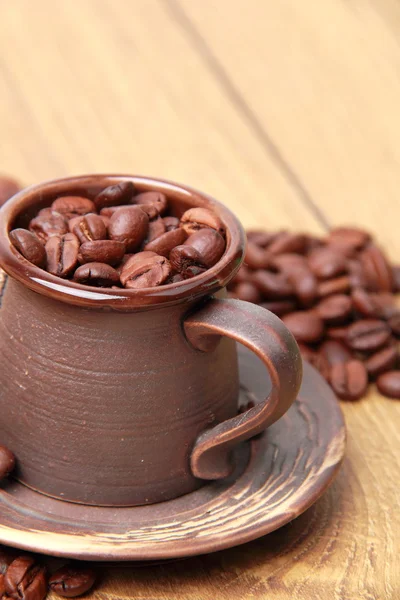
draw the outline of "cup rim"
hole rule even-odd
[[[125,310],[140,309],[191,301],[213,293],[226,286],[238,270],[243,260],[245,249],[245,235],[243,227],[235,215],[225,206],[207,194],[200,192],[189,186],[162,179],[135,175],[101,174],[68,177],[51,180],[25,188],[6,202],[0,210],[0,265],[8,275],[39,294],[71,304],[88,308],[110,308],[116,310]],[[45,196],[88,194],[88,190],[92,190],[92,196],[105,187],[124,181],[132,181],[139,191],[157,190],[183,202],[193,200],[199,205],[213,208],[225,224],[227,232],[225,252],[219,261],[205,272],[185,281],[155,287],[136,290],[97,288],[62,279],[32,264],[21,255],[12,244],[9,235],[13,225],[22,212],[38,203]]]

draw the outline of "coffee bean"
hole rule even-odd
[[[75,563],[71,564],[67,564],[52,574],[49,580],[49,587],[51,591],[63,597],[70,598],[82,595],[89,591],[94,585],[96,578],[95,572],[89,565]]]
[[[13,453],[5,446],[0,444],[0,480],[6,478],[13,470],[15,466],[15,457]]]
[[[105,226],[107,230],[110,222],[110,217],[103,215],[99,215],[101,219],[102,219]]]
[[[368,385],[368,377],[366,369],[363,363],[358,360],[349,360],[351,361],[336,363],[331,367],[330,376],[330,383],[334,391],[339,398],[346,400],[358,400],[366,393]]]
[[[374,244],[370,244],[360,255],[360,259],[364,269],[367,279],[368,288],[372,291],[379,291],[388,292],[392,291],[393,284],[392,275],[392,270],[383,252]]]
[[[294,292],[301,305],[305,307],[308,307],[312,305],[317,297],[318,291],[317,281],[314,275],[307,267],[303,266],[304,267],[295,267],[291,269],[287,268],[285,272],[290,283],[292,284]]]
[[[188,268],[195,266],[203,268],[204,266],[201,261],[201,257],[198,251],[194,248],[190,246],[180,245],[172,249],[169,256],[170,263],[173,270],[178,272],[182,274],[183,278],[186,278],[185,274]]]
[[[387,320],[399,313],[399,310],[395,302],[395,297],[390,293],[381,292],[379,293],[369,293],[372,300],[377,306],[379,309],[379,317]]]
[[[400,292],[400,266],[396,266],[392,267],[392,274],[393,288],[393,292],[397,293]]]
[[[324,281],[318,284],[317,293],[320,298],[335,294],[339,294],[349,292],[351,285],[350,279],[347,275],[330,280]]]
[[[150,191],[148,192],[141,193],[134,197],[132,201],[133,202],[138,205],[147,206],[151,207],[156,210],[156,214],[163,215],[167,209],[168,204],[166,196],[163,193],[155,191]],[[155,218],[151,216],[150,218]]]
[[[82,244],[89,241],[100,240],[105,240],[107,237],[107,229],[103,220],[99,215],[90,213],[82,217],[77,217],[69,221],[69,228],[78,238]]]
[[[214,266],[220,259],[224,253],[225,249],[225,240],[218,232],[212,229],[201,229],[190,236],[183,244],[192,247],[201,255],[201,263],[208,268]]]
[[[323,377],[328,380],[330,372],[329,364],[324,356],[323,356],[318,352],[313,350],[309,347],[305,345],[300,343],[299,347],[303,360],[305,360],[318,370]]]
[[[223,223],[216,213],[205,208],[199,207],[188,209],[182,216],[180,222],[181,226],[188,236],[204,228],[210,228],[215,230],[223,236],[225,235],[225,227]]]
[[[326,359],[330,366],[340,363],[346,362],[352,359],[352,354],[344,344],[337,340],[325,340],[321,345],[319,349],[320,354]]]
[[[74,274],[74,281],[81,284],[99,287],[110,287],[119,283],[119,274],[114,268],[107,264],[95,262],[87,263],[79,267]]]
[[[130,181],[124,181],[106,188],[97,195],[94,200],[97,210],[100,210],[106,207],[121,205],[130,201],[134,195],[135,191],[134,184]]]
[[[138,289],[158,286],[165,282],[169,277],[172,271],[170,263],[165,257],[159,256],[141,257],[139,253],[135,259],[126,264],[122,270],[120,277],[121,283],[126,287],[130,289]]]
[[[67,219],[73,218],[73,217],[95,212],[96,208],[94,203],[87,198],[78,196],[65,196],[57,198],[52,204],[50,208],[54,211],[62,215]]]
[[[324,322],[328,324],[339,324],[345,321],[350,316],[352,309],[352,301],[348,296],[341,294],[337,294],[329,296],[321,301],[316,308],[317,313]]]
[[[302,234],[298,234],[287,232],[283,232],[273,241],[272,241],[268,247],[268,252],[270,255],[274,255],[290,253],[304,253],[306,246],[306,236]]]
[[[360,261],[356,259],[347,259],[347,269],[350,281],[350,287],[355,288],[367,288],[367,280],[364,269]]]
[[[329,247],[324,247],[318,248],[312,251],[308,258],[308,263],[311,270],[315,276],[322,280],[331,279],[347,272],[347,260],[343,254],[328,246]]]
[[[20,186],[14,179],[4,176],[0,176],[0,207],[8,200],[13,196],[21,190]]]
[[[50,208],[46,208],[39,211],[38,216],[31,220],[29,224],[29,230],[35,234],[43,243],[46,243],[49,238],[56,235],[62,236],[68,232],[68,225],[64,216]]]
[[[4,580],[5,589],[8,596],[17,600],[42,600],[46,597],[47,591],[47,580],[45,568],[37,564],[32,556],[25,555],[21,555],[12,562],[5,573]]]
[[[372,295],[365,290],[361,288],[357,288],[352,290],[351,297],[354,309],[359,313],[364,316],[372,318],[376,317],[380,317],[382,312],[380,307]]]
[[[44,267],[46,262],[46,253],[43,245],[34,234],[25,229],[19,228],[10,232],[9,236],[16,249],[31,263],[39,267]]]
[[[263,269],[267,267],[269,262],[269,256],[266,250],[263,249],[251,242],[248,242],[247,245],[244,262],[251,269]]]
[[[378,389],[381,394],[387,397],[392,398],[400,398],[400,371],[389,371],[379,376],[376,383]]]
[[[135,251],[141,244],[145,238],[147,233],[149,218],[139,207],[131,207],[118,210],[117,212],[112,215],[108,229],[110,238],[124,243],[127,252]]]
[[[284,323],[294,336],[298,342],[309,343],[317,342],[322,338],[324,331],[324,327],[323,322],[315,312],[309,311],[298,311],[284,316],[282,319]]]
[[[261,299],[261,295],[259,291],[255,285],[250,282],[244,282],[239,284],[235,287],[234,292],[235,297],[241,300],[254,303],[259,303]]]
[[[388,319],[388,324],[392,331],[395,336],[399,338],[400,336],[400,311],[396,313]]]
[[[120,263],[125,253],[125,247],[124,243],[114,240],[97,240],[83,243],[80,247],[78,257],[78,259],[81,264],[93,262],[104,263],[114,266]]]
[[[282,274],[277,274],[262,270],[256,270],[251,279],[252,283],[256,286],[264,297],[270,300],[275,299],[284,299],[291,296],[294,291],[292,284],[288,280],[286,276]]]
[[[391,333],[389,326],[383,321],[371,319],[364,319],[350,325],[347,330],[346,344],[354,350],[361,351],[366,351],[370,352],[376,350],[384,345],[389,340]]]
[[[4,546],[0,546],[0,574],[4,575],[8,567],[19,554],[19,552],[15,549]],[[4,577],[0,584],[0,597],[1,599],[5,591]]]
[[[165,231],[169,231],[174,230],[178,228],[180,223],[178,218],[172,216],[168,216],[163,218],[163,220],[165,227]]]
[[[266,248],[279,234],[273,233],[257,230],[251,230],[247,232],[247,240],[262,248]]]
[[[327,243],[333,246],[336,246],[343,249],[349,249],[352,251],[357,251],[364,247],[371,239],[369,233],[360,229],[349,227],[338,227],[333,229],[332,229],[327,239]]]
[[[77,265],[79,249],[79,239],[72,233],[68,233],[61,236],[54,236],[48,239],[45,248],[47,260],[47,270],[52,274],[64,278],[68,277],[74,270]]]
[[[248,267],[243,263],[242,264],[239,270],[235,275],[231,281],[228,287],[228,289],[231,285],[233,288],[236,284],[247,281],[251,281],[252,277],[252,273]]]
[[[275,300],[277,301],[263,302],[259,305],[280,317],[291,312],[296,312],[297,306],[295,301],[287,300]]]
[[[306,254],[310,253],[317,248],[323,247],[324,243],[322,239],[316,236],[310,235],[306,235]]]
[[[48,272],[49,272],[60,277],[67,277],[74,269],[77,263],[79,246],[79,242],[74,234],[69,233],[62,236],[54,236],[48,239],[45,248],[47,267]]]
[[[270,257],[268,263],[271,268],[278,271],[281,271],[286,274],[286,273],[293,272],[293,270],[302,269],[308,269],[307,261],[304,256],[292,253],[288,253]]]
[[[207,269],[206,267],[202,267],[197,265],[191,265],[189,266],[188,266],[184,273],[180,274],[184,276],[184,279],[189,279],[201,274],[205,272]]]
[[[160,216],[153,221],[150,221],[149,223],[147,235],[144,243],[145,245],[150,242],[156,239],[162,235],[166,232],[166,226],[164,221]]]
[[[168,258],[172,249],[176,246],[183,244],[186,238],[186,233],[180,228],[179,228],[162,234],[162,235],[151,241],[144,246],[144,250],[151,251]]]
[[[377,352],[366,359],[364,364],[370,377],[374,378],[381,374],[394,368],[396,365],[398,358],[398,354],[396,346],[392,345]]]

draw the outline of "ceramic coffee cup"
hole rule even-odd
[[[16,479],[41,493],[63,500],[94,505],[122,506],[161,502],[192,491],[208,480],[225,478],[232,470],[231,451],[237,445],[262,431],[285,413],[296,397],[301,379],[301,360],[295,340],[279,319],[266,310],[245,302],[223,298],[225,286],[236,273],[244,256],[245,236],[240,223],[228,209],[203,193],[165,181],[140,177],[94,175],[52,181],[26,189],[10,200],[0,211],[0,265],[9,276],[0,313],[0,408],[1,440],[17,457]],[[93,198],[101,189],[123,180],[132,180],[139,191],[160,190],[168,196],[171,213],[178,217],[193,206],[211,207],[226,224],[227,250],[217,264],[199,276],[178,283],[138,290],[95,288],[60,279],[31,264],[16,251],[9,239],[10,229],[26,225],[38,209],[48,206],[58,195],[79,195]],[[266,391],[267,399],[238,416],[238,376],[236,340],[259,355],[270,375],[273,389]]]

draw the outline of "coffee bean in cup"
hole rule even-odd
[[[355,227],[337,227],[324,237],[285,232],[249,231],[245,261],[228,288],[231,296],[261,305],[279,316],[297,339],[303,357],[316,367],[330,384],[337,395],[344,400],[356,400],[365,395],[369,382],[377,381],[378,391],[392,399],[400,396],[400,364],[397,340],[400,336],[400,310],[397,306],[395,294],[400,291],[400,266],[392,266],[384,253],[368,232]]]
[[[217,213],[212,208],[194,207],[178,214],[174,213],[166,195],[157,191],[137,192],[132,182],[122,182],[108,187],[91,197],[73,195],[61,196],[54,199],[51,205],[40,209],[31,219],[27,228],[16,228],[10,232],[10,240],[16,249],[26,260],[58,277],[89,286],[108,288],[122,288],[134,290],[180,282],[201,274],[216,264],[225,252],[226,245],[224,224]],[[281,241],[281,247],[293,249],[302,246],[290,239]],[[131,261],[137,255],[138,261]]]

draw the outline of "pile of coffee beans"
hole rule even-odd
[[[179,282],[201,274],[217,263],[224,253],[226,245],[224,224],[215,212],[207,208],[195,207],[188,210],[179,218],[168,213],[168,199],[163,193],[155,191],[137,193],[132,182],[125,181],[105,188],[94,199],[78,196],[61,196],[55,199],[50,207],[41,209],[29,224],[29,229],[18,228],[11,231],[10,238],[17,250],[30,262],[56,276],[90,286],[133,289],[139,289]]]
[[[396,304],[395,294],[400,291],[400,267],[391,265],[384,253],[368,232],[354,227],[337,227],[324,238],[284,231],[274,232],[248,231],[248,245],[244,263],[229,287],[231,296],[261,305],[280,317],[296,338],[303,357],[316,367],[330,384],[339,398],[346,400],[356,400],[365,395],[370,381],[376,381],[378,389],[383,395],[393,398],[400,398],[400,364],[397,340],[400,336],[400,311]]]
[[[95,570],[89,565],[76,562],[70,562],[59,567],[51,572],[48,567],[38,562],[34,556],[29,554],[19,554],[14,550],[0,546],[0,599],[5,600],[44,600],[50,591],[55,593],[62,597],[71,598],[83,595],[92,588],[96,580]]]

